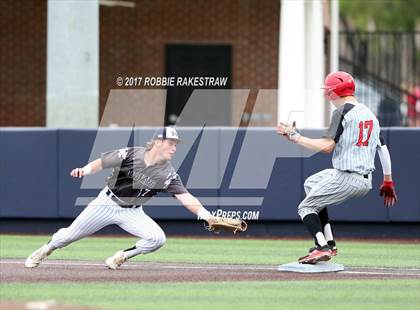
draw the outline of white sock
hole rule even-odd
[[[327,245],[327,242],[325,238],[323,233],[322,232],[318,232],[316,235],[316,238],[318,243],[321,247]]]
[[[330,223],[327,223],[324,227],[324,235],[326,240],[329,241],[333,240],[333,236],[331,227]]]
[[[46,250],[49,256],[56,248],[52,247],[51,242],[47,244],[46,245]]]

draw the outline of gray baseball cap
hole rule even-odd
[[[180,139],[178,134],[176,130],[172,127],[163,127],[158,129],[157,129],[153,136],[153,140],[161,139],[163,140],[167,139],[174,140],[178,143],[182,143],[182,140]]]

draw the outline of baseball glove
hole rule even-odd
[[[207,226],[205,223],[205,228],[209,231],[216,233],[220,233],[220,230],[225,230],[233,232],[233,234],[246,231],[247,227],[247,223],[244,220],[238,219],[219,217],[215,217],[213,218],[208,220]]]

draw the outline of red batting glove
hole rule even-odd
[[[384,205],[387,207],[392,207],[398,200],[395,189],[393,181],[383,181],[383,183],[380,188],[380,196],[384,196]]]

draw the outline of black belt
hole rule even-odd
[[[343,171],[349,173],[358,173],[353,171],[348,170]],[[363,175],[364,178],[367,179],[369,178],[369,174],[367,174]]]
[[[107,196],[119,206],[123,208],[137,208],[140,206],[138,205],[133,205],[123,204],[124,202],[120,199],[109,189],[107,189],[106,194]]]

